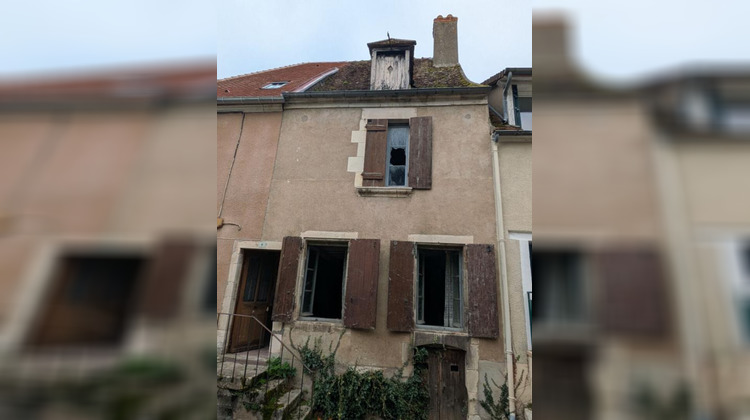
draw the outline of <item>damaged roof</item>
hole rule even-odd
[[[244,97],[282,97],[282,92],[303,92],[316,82],[348,64],[348,62],[313,62],[297,64],[223,79],[217,81],[217,98]],[[280,87],[272,89],[264,88],[270,84],[279,82],[284,83]]]
[[[460,65],[445,67],[433,67],[431,58],[414,59],[412,88],[445,88],[468,87],[479,87],[483,85],[472,82],[466,78]],[[326,78],[308,90],[314,92],[357,90],[370,90],[370,82],[371,60],[349,62],[336,73]]]

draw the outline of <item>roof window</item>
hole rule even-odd
[[[288,81],[281,81],[277,82],[272,82],[262,87],[262,89],[277,89],[282,87],[288,83]]]

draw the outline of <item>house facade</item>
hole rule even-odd
[[[414,348],[425,348],[429,354],[431,415],[478,418],[487,416],[479,406],[485,376],[502,384],[508,360],[528,377],[529,354],[525,305],[519,297],[511,301],[516,336],[508,342],[521,357],[516,365],[502,338],[510,329],[503,327],[504,280],[520,296],[523,292],[522,244],[530,241],[530,131],[522,142],[494,144],[487,100],[493,88],[467,81],[459,65],[456,37],[457,18],[440,16],[434,21],[435,45],[434,58],[414,58],[415,40],[389,39],[368,44],[370,60],[339,63],[309,63],[218,81],[219,201],[218,238],[219,316],[217,346],[220,353],[236,353],[269,346],[271,355],[308,343],[319,343],[322,349],[336,348],[337,364],[392,374],[405,366],[408,373]],[[266,87],[256,97],[231,95],[243,85]],[[278,338],[271,340],[261,329],[243,321],[252,315]],[[495,194],[501,176],[507,185],[508,199],[497,201]],[[505,203],[506,212],[499,211],[498,203]],[[505,224],[498,228],[498,213]],[[315,70],[300,74],[311,65]]]

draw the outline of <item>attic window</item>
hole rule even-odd
[[[277,89],[282,87],[288,83],[288,81],[281,81],[277,82],[272,82],[261,88],[263,89]]]

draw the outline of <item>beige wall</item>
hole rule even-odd
[[[281,112],[266,113],[227,113],[217,114],[217,175],[216,180],[217,202],[216,212],[220,210],[225,222],[241,225],[241,231],[235,225],[225,225],[217,231],[217,273],[218,285],[217,308],[221,308],[228,277],[230,260],[235,240],[256,240],[261,239],[274,166],[281,122]]]

